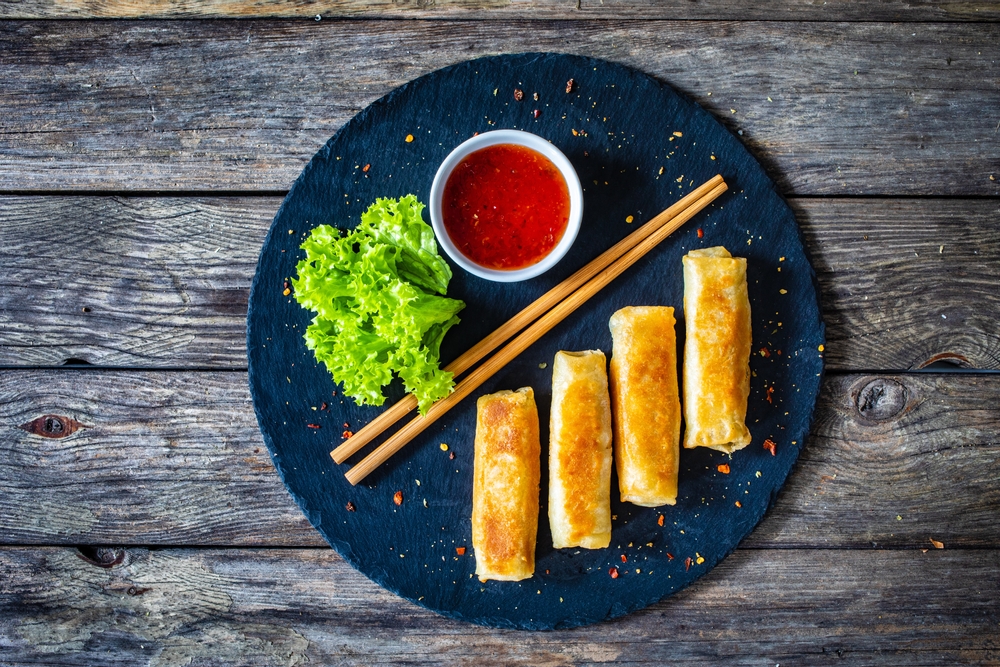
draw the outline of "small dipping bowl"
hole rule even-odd
[[[429,206],[432,227],[438,242],[445,252],[454,262],[473,275],[492,281],[503,282],[516,282],[536,277],[554,266],[564,257],[576,239],[581,225],[583,205],[583,194],[579,178],[571,163],[562,152],[549,142],[537,135],[517,130],[496,130],[480,134],[467,140],[454,149],[441,164],[432,183]],[[565,182],[569,200],[569,209],[567,225],[560,239],[546,253],[528,265],[511,269],[493,268],[482,265],[459,250],[445,226],[443,209],[446,186],[456,167],[466,158],[477,151],[501,144],[521,146],[540,154],[555,166]]]

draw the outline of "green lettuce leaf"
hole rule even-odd
[[[304,334],[307,346],[359,404],[382,405],[385,399],[381,388],[391,382],[394,375],[401,378],[407,391],[417,396],[420,413],[425,414],[433,402],[449,394],[454,386],[453,375],[439,368],[440,346],[446,332],[459,321],[458,315],[465,303],[444,297],[452,274],[444,259],[438,253],[432,230],[421,218],[423,207],[412,194],[400,199],[378,199],[362,216],[362,223],[345,235],[330,225],[316,226],[301,246],[307,255],[297,265],[297,275],[292,281],[296,301],[316,315]]]

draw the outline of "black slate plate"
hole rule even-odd
[[[347,561],[385,588],[444,615],[486,625],[531,629],[564,628],[616,617],[644,607],[684,587],[719,563],[761,519],[792,467],[807,434],[821,378],[824,333],[811,269],[793,215],[757,162],[735,138],[709,114],[662,83],[627,67],[582,57],[548,54],[523,54],[485,58],[445,68],[404,85],[361,112],[332,137],[306,167],[281,206],[262,250],[248,306],[249,381],[259,423],[279,475],[312,524]],[[442,353],[445,364],[541,294],[661,210],[718,172],[732,189],[513,362],[359,486],[351,487],[328,455],[346,430],[357,430],[382,409],[358,407],[343,397],[323,366],[318,366],[301,338],[311,316],[281,292],[302,254],[298,247],[311,228],[323,223],[352,228],[375,197],[415,194],[426,204],[435,169],[451,149],[474,133],[503,128],[525,129],[553,141],[574,163],[585,189],[584,225],[572,251],[553,271],[525,283],[489,283],[456,269],[448,294],[468,303],[460,324],[447,335]],[[683,340],[681,256],[692,248],[722,245],[748,260],[754,338],[748,422],[753,444],[730,457],[708,450],[682,450],[678,505],[654,509],[619,503],[612,479],[613,544],[605,550],[553,550],[546,515],[546,465],[544,461],[535,577],[522,582],[480,582],[475,578],[470,525],[475,399],[484,393],[532,385],[538,402],[545,450],[553,354],[558,350],[602,349],[611,356],[608,316],[624,305],[671,305],[677,308],[679,346]],[[402,395],[400,386],[388,389],[389,404]],[[767,438],[777,444],[774,457],[761,445]],[[514,101],[514,88],[525,91],[523,102]],[[397,490],[404,495],[400,507],[392,501]]]

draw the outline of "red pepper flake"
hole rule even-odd
[[[571,78],[566,82],[565,93],[569,94],[573,92],[575,82],[573,78]]]
[[[366,173],[370,170],[371,164],[369,163],[362,168],[362,170],[365,174]]]
[[[685,571],[688,571],[693,561],[692,558],[688,557],[685,560]]]
[[[780,350],[780,349],[776,351],[776,354],[779,356],[783,355],[782,354],[782,350]]]
[[[702,228],[700,228],[697,230],[697,234],[698,238],[703,238],[704,236],[704,232]]]
[[[513,96],[515,100],[519,102],[523,100],[524,95],[523,90],[516,88],[515,88],[513,92]]]
[[[659,526],[663,526],[664,524],[664,515],[660,515],[658,518],[657,522]]]
[[[320,426],[321,425],[309,423],[311,424],[307,424],[307,427],[311,429],[320,429]]]
[[[625,554],[622,554],[620,557],[622,562],[624,563],[627,562],[627,558]]]
[[[348,501],[346,505],[346,507],[347,511],[351,512],[355,512],[356,511],[356,507],[354,503],[350,501]]]
[[[455,453],[453,451],[449,453],[449,458],[450,460],[454,460],[456,457]]]
[[[289,286],[289,284],[287,280],[283,282],[283,286],[284,288],[288,288]]]
[[[344,430],[342,434],[342,438],[346,440],[353,436],[353,432],[349,430]]]
[[[763,357],[766,358],[770,357],[770,352],[768,348],[767,347],[763,347],[759,350],[759,354]]]
[[[666,555],[668,558],[668,562],[673,560],[674,558],[672,554],[668,552],[667,551]]]
[[[322,410],[326,410],[328,408],[328,404],[326,402],[322,402],[321,405],[320,409]]]
[[[742,506],[741,502],[739,501],[735,501],[735,505],[737,508],[741,508]]]
[[[539,118],[541,114],[541,111],[538,109],[536,109],[532,111],[534,119],[535,118]]]
[[[461,556],[465,555],[466,551],[466,547],[462,546],[463,547],[456,547],[456,555]]]
[[[617,579],[619,575],[618,569],[615,567],[613,567],[609,569],[609,574],[612,579]]]
[[[342,427],[346,429],[349,428],[349,424],[348,422],[344,422]]]
[[[717,467],[718,471],[723,474],[730,474],[730,466],[727,464],[719,464]]]
[[[772,386],[767,388],[766,393],[766,399],[769,403],[773,403],[773,399],[772,396],[774,391],[774,387]]]
[[[771,453],[772,457],[776,455],[776,443],[769,439],[765,439],[763,444],[763,448]]]
[[[402,491],[396,491],[393,497],[393,502],[398,506],[402,504],[403,500],[403,496]]]

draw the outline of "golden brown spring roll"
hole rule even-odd
[[[686,326],[683,367],[685,432],[684,448],[703,446],[729,453],[747,446],[752,437],[745,424],[750,379],[749,360],[752,341],[745,258],[735,258],[722,246],[691,251],[683,258],[684,276],[684,306]]]
[[[676,504],[681,412],[678,391],[674,308],[658,307],[625,307],[612,315],[610,325],[614,348],[610,366],[611,394],[614,415],[615,455],[622,501],[650,507]]]
[[[608,547],[611,538],[610,481],[612,454],[612,427],[605,354],[598,350],[578,352],[557,352],[553,362],[552,401],[550,420],[548,512],[554,548],[579,547],[592,549]]]
[[[538,415],[532,388],[526,387],[513,391],[503,391],[479,398],[475,441],[472,528],[473,546],[476,558],[476,573],[482,582],[491,579],[515,581],[531,577],[534,570],[539,507],[540,443]]]

